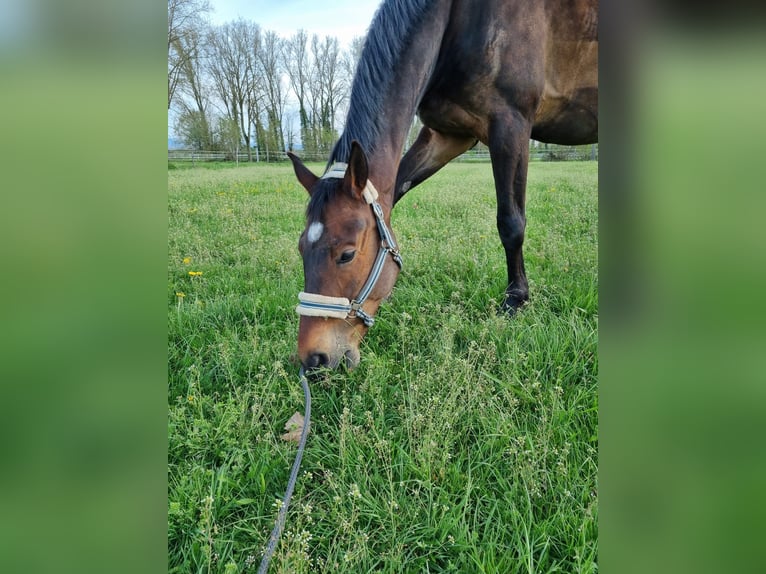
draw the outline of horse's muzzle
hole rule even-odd
[[[318,352],[309,354],[306,359],[301,361],[302,365],[306,372],[310,372],[325,368],[328,369],[336,369],[342,366],[350,370],[354,369],[360,363],[360,355],[359,350],[349,349],[344,352],[333,356],[323,352]]]

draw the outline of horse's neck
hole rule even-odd
[[[451,0],[440,0],[429,4],[425,15],[414,29],[409,31],[402,50],[389,65],[378,73],[390,80],[375,93],[377,112],[369,113],[369,90],[364,94],[364,81],[369,84],[370,78],[359,78],[365,71],[364,66],[373,67],[380,64],[375,53],[365,48],[361,59],[369,58],[375,61],[361,61],[352,88],[348,119],[354,118],[354,122],[349,121],[342,137],[349,145],[351,140],[360,138],[354,131],[364,132],[365,121],[377,125],[372,131],[376,132],[375,141],[361,142],[367,153],[371,180],[380,192],[381,202],[390,209],[393,205],[393,189],[404,146],[418,105],[433,71],[449,16]],[[363,128],[353,128],[353,123]]]

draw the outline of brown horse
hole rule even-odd
[[[390,226],[391,209],[407,192],[480,140],[489,147],[497,196],[497,226],[507,259],[508,283],[502,309],[512,313],[529,298],[522,251],[525,228],[525,200],[529,139],[569,145],[597,142],[597,56],[598,0],[385,0],[372,21],[354,80],[345,128],[330,157],[326,173],[320,178],[308,170],[295,155],[289,154],[299,181],[310,192],[306,228],[299,241],[304,267],[305,291],[300,294],[299,358],[306,369],[337,366],[343,361],[352,368],[359,362],[359,342],[373,322],[378,306],[391,292],[402,263]],[[414,144],[402,158],[403,146],[416,111],[424,125]]]

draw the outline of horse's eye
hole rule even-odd
[[[356,252],[355,250],[350,250],[343,252],[340,257],[337,261],[338,264],[343,264],[348,263],[354,259]]]

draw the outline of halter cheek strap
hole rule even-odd
[[[299,292],[299,304],[296,308],[296,312],[300,315],[306,316],[345,319],[356,317],[362,320],[370,328],[374,323],[374,317],[363,310],[362,306],[366,301],[374,288],[382,273],[387,256],[390,255],[401,270],[402,262],[395,239],[385,222],[382,209],[378,201],[378,193],[373,184],[368,180],[362,194],[363,198],[371,206],[382,242],[368,278],[357,297],[352,301],[344,297],[332,297],[319,294]],[[339,179],[345,176],[347,164],[343,163],[334,163],[328,171],[323,175],[322,179],[334,178]]]

